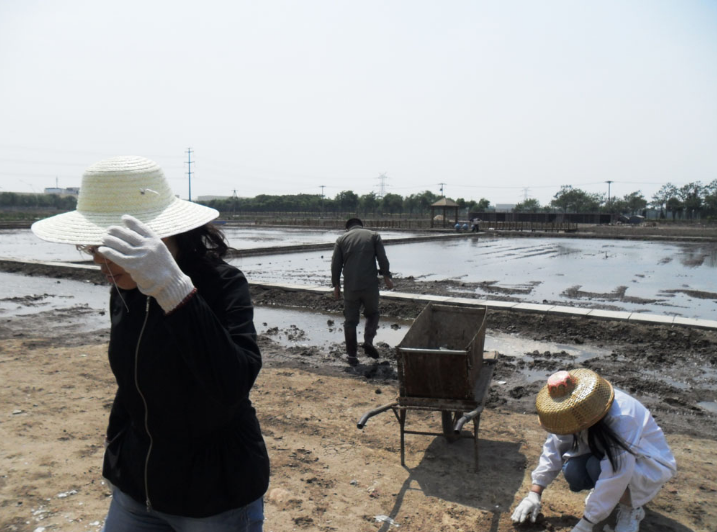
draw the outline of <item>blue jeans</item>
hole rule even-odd
[[[600,460],[593,455],[589,453],[580,456],[568,459],[563,466],[563,473],[571,491],[577,492],[594,488],[601,471],[600,464]]]
[[[256,532],[262,532],[264,516],[263,511],[263,497],[248,505],[205,518],[193,518],[171,515],[152,510],[148,511],[145,505],[139,503],[118,489],[114,487],[112,500],[102,532]]]

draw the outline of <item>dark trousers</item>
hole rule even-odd
[[[375,285],[366,289],[355,291],[344,291],[344,315],[345,319],[344,326],[345,336],[347,344],[347,351],[350,356],[356,356],[356,328],[359,324],[361,307],[363,307],[366,320],[364,331],[364,342],[371,345],[377,333],[379,321],[379,291],[378,282]]]

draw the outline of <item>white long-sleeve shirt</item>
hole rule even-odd
[[[654,498],[662,487],[676,473],[676,463],[662,431],[647,408],[634,398],[615,388],[615,399],[606,416],[606,420],[615,433],[627,443],[634,454],[621,450],[615,454],[619,457],[619,468],[615,472],[606,455],[600,462],[601,473],[583,514],[589,521],[596,523],[606,518],[616,506],[625,491],[629,486],[633,507],[642,506]],[[573,435],[561,436],[552,434],[546,439],[538,465],[532,474],[532,483],[545,487],[555,479],[568,459],[590,453],[586,430],[579,433],[579,444],[576,450],[572,449]]]

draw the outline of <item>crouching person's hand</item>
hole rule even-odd
[[[541,508],[541,496],[537,493],[533,491],[530,491],[527,497],[524,498],[514,511],[511,518],[514,523],[525,523],[528,519],[533,523],[535,522]]]

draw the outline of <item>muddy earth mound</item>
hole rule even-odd
[[[652,412],[661,425],[667,430],[703,437],[717,437],[717,416],[700,404],[714,402],[717,385],[717,331],[674,326],[630,323],[626,322],[509,311],[490,311],[487,324],[489,330],[515,335],[537,341],[580,346],[583,351],[593,348],[602,352],[609,351],[609,355],[594,358],[581,364],[600,373],[616,386],[638,397]],[[500,351],[500,356],[493,379],[488,404],[503,406],[519,412],[535,412],[534,404],[535,396],[544,382],[531,380],[527,375],[537,371],[545,372],[575,367],[574,357],[566,352],[550,352],[510,353]],[[331,296],[252,287],[252,296],[256,305],[304,308],[324,312],[342,312],[342,303]],[[425,306],[421,304],[385,301],[380,302],[383,319],[414,319]],[[356,371],[346,369],[346,373],[362,375],[366,378],[395,378],[395,364],[391,347],[378,345],[382,356],[379,364],[389,364],[394,371],[360,369]],[[314,366],[318,369],[336,370],[319,357],[301,356],[301,366]],[[343,354],[341,345],[335,345],[329,354],[332,361]]]

